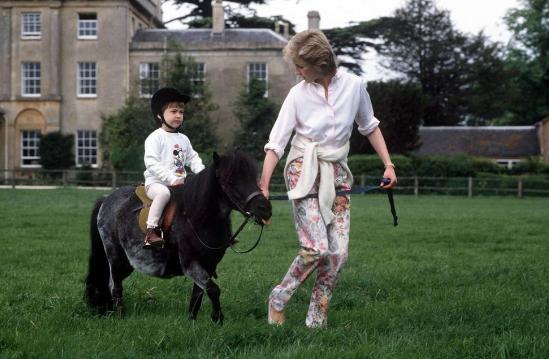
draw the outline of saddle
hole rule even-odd
[[[139,227],[143,234],[146,234],[147,228],[146,222],[148,217],[150,207],[152,203],[151,199],[147,197],[145,190],[145,186],[141,185],[136,186],[135,193],[141,201],[143,205],[138,214],[138,219]],[[175,214],[176,206],[175,202],[171,199],[165,207],[162,215],[159,222],[161,228],[164,233],[170,231],[173,221]]]

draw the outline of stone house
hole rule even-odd
[[[215,0],[213,29],[168,30],[162,27],[161,0],[53,0],[43,1],[21,0],[0,0],[0,169],[9,170],[39,167],[38,147],[41,134],[58,131],[75,136],[75,162],[77,166],[88,163],[95,167],[102,166],[98,139],[102,124],[101,116],[111,114],[121,107],[130,93],[149,98],[159,85],[159,64],[169,41],[175,41],[197,62],[196,81],[207,81],[212,94],[212,101],[220,107],[212,115],[222,142],[219,146],[221,150],[231,141],[232,129],[239,124],[232,114],[232,104],[250,76],[259,76],[269,83],[267,94],[275,103],[281,103],[290,87],[296,82],[296,77],[282,57],[281,50],[287,42],[286,37],[267,29],[225,29],[222,1]]]
[[[481,126],[477,127],[461,126],[443,126],[421,127],[419,133],[422,143],[421,147],[414,152],[418,156],[441,155],[466,155],[493,158],[498,164],[510,167],[527,157],[541,156],[545,162],[549,164],[549,116],[542,121],[532,126]]]

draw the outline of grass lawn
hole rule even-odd
[[[206,298],[198,319],[192,323],[185,317],[192,283],[183,277],[163,280],[134,273],[124,282],[126,315],[101,317],[90,314],[82,301],[83,283],[87,269],[89,216],[95,198],[105,192],[73,189],[45,190],[19,190],[3,189],[0,196],[0,358],[222,358],[227,357],[258,358],[549,358],[549,200],[541,198],[463,197],[429,196],[423,197],[395,196],[401,224],[393,228],[386,197],[380,195],[354,196],[352,200],[352,225],[349,261],[343,271],[331,305],[328,330],[308,330],[304,325],[312,280],[301,287],[287,308],[288,323],[281,328],[266,325],[266,300],[271,289],[282,277],[298,250],[288,202],[274,202],[273,225],[266,229],[261,244],[251,254],[241,255],[228,251],[218,270],[225,324],[219,327],[209,320],[210,303]]]

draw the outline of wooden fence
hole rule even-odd
[[[519,197],[530,196],[549,197],[549,180],[543,180],[533,177],[523,176],[519,177],[501,176],[492,176],[490,177],[399,177],[399,183],[396,189],[397,193],[410,194],[417,196],[424,194],[460,195],[470,197],[480,195],[502,195]],[[76,186],[91,187],[116,188],[124,185],[141,183],[143,179],[143,172],[106,171],[100,170],[64,170],[20,169],[18,170],[1,170],[0,175],[0,186],[7,188],[15,188],[29,186],[39,186],[72,187]],[[361,175],[355,175],[355,185],[364,186],[376,183],[378,178]],[[285,192],[285,187],[282,177],[274,176],[272,182],[271,192]]]

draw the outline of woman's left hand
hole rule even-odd
[[[385,184],[381,183],[380,186],[385,189],[390,189],[396,187],[397,181],[397,177],[395,172],[395,168],[391,166],[387,166],[384,172],[383,177],[389,179],[391,183]]]

